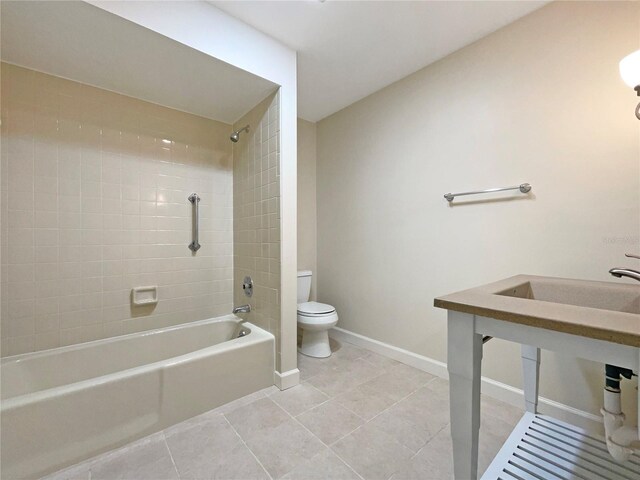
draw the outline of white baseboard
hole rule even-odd
[[[330,337],[361,347],[442,378],[448,379],[447,364],[391,345],[335,326],[329,332]],[[539,397],[539,412],[580,427],[592,432],[603,434],[602,417],[572,407],[543,397]],[[524,408],[524,394],[522,390],[486,377],[482,377],[482,393],[493,398],[518,407]]]
[[[282,373],[275,371],[274,374],[274,384],[281,390],[285,390],[294,387],[300,383],[300,371],[296,368]]]

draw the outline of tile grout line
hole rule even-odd
[[[382,368],[382,373],[359,383],[356,383],[351,387],[345,391],[334,395],[329,398],[334,398],[350,390],[354,389],[363,385],[368,382],[378,378],[390,371]],[[349,361],[357,360],[361,360],[370,365],[371,366],[376,367],[376,366],[362,358],[358,357]],[[319,388],[305,380],[306,381],[301,383],[307,383],[318,390],[325,394],[329,396],[330,395],[326,393]],[[322,374],[318,374],[317,376]],[[396,368],[395,367],[390,368]],[[322,372],[325,373],[327,372]]]
[[[329,397],[321,402],[295,415],[292,414],[287,411],[286,413],[295,418],[299,417],[316,409],[323,405],[328,403],[333,400],[336,400],[337,395],[333,397]],[[367,420],[340,403],[341,402],[336,401],[337,404],[349,412],[357,417],[365,423],[367,422]],[[309,384],[310,387],[324,395],[327,396],[326,394],[313,385]],[[279,404],[276,400],[270,398],[272,396],[268,396],[268,397],[281,408],[286,411],[284,407]]]
[[[438,435],[448,427],[449,427],[450,423],[451,422],[448,422],[430,438],[430,439],[410,458],[413,459],[433,441],[437,435]]]
[[[225,414],[221,414],[224,419],[238,437],[240,441],[247,449],[251,454],[263,470],[267,475],[270,480],[274,480],[270,473],[264,466],[260,460],[257,457],[251,448],[247,444],[239,433],[227,418]],[[269,398],[266,396],[262,398]],[[259,398],[255,401],[260,400]]]
[[[291,419],[309,433],[312,437],[316,439],[325,447],[338,456],[343,463],[350,469],[360,478],[364,480],[362,476],[360,476],[358,472],[335,452],[332,448],[323,441],[296,418],[283,408],[274,401],[268,397],[267,397]],[[319,452],[306,461],[308,461],[314,458],[322,452]],[[323,404],[331,400],[331,397],[328,401],[323,402]],[[294,470],[292,470],[284,475],[286,475]],[[306,411],[310,411],[310,409]]]
[[[392,404],[385,408],[368,420],[362,419],[366,422],[359,427],[355,429],[352,433],[361,428],[365,426],[366,424],[371,422],[379,416],[384,413],[416,392],[420,389],[423,388],[438,378],[439,377],[434,377],[408,394],[398,400]],[[343,405],[344,408],[348,410],[352,413],[362,418],[346,406]],[[365,383],[358,385],[353,388],[357,388]],[[379,376],[381,376],[389,372],[385,372]],[[374,377],[372,380],[379,377]]]
[[[295,417],[278,405],[286,414],[303,428],[315,438],[323,445],[333,453],[351,470],[361,479],[364,480],[364,478],[350,465],[343,459],[332,449],[330,445],[328,445],[323,441],[303,424]],[[310,460],[314,458],[322,452],[319,453],[313,456]],[[353,432],[350,432],[348,435]]]
[[[161,430],[163,441],[168,452],[169,452],[169,456],[170,458],[175,471],[178,479],[181,480],[181,476],[179,472],[171,451],[171,449],[168,444],[165,433],[165,430]]]
[[[353,471],[361,478],[363,478],[341,455],[330,446],[334,445],[343,439],[350,435],[359,430],[371,422],[380,415],[407,398],[412,395],[417,391],[437,379],[435,376],[392,404],[387,407],[370,419],[366,420],[351,410],[347,407],[338,402],[337,403],[348,411],[355,415],[359,418],[365,422],[355,429],[348,433],[344,435],[338,439],[330,445],[325,444],[321,439],[314,434],[295,417],[285,411],[289,416],[295,420],[304,428],[315,437],[324,445],[326,446],[341,460]],[[398,362],[387,369],[382,368],[383,372],[379,375],[370,379],[355,385],[351,388],[346,391],[348,391],[352,390],[366,383],[382,376],[388,373],[399,365],[407,365],[400,362]],[[342,393],[331,397],[325,401],[313,407],[308,409],[304,412],[300,413],[299,415],[310,411],[334,399],[338,396],[347,392],[342,392]],[[373,363],[368,361],[362,357],[358,357],[352,360],[362,360],[372,366],[377,367]],[[427,444],[432,440],[430,439],[428,441],[415,452],[413,454],[410,458],[411,459]],[[318,388],[314,384],[308,383],[311,387],[327,395],[327,394]],[[390,478],[398,472],[394,471],[388,478]],[[403,445],[401,445],[411,451],[413,450]],[[283,411],[284,409],[278,405]],[[306,381],[302,383],[306,383]]]
[[[380,415],[407,398],[412,395],[421,388],[422,388],[438,379],[435,375],[434,377],[418,388],[409,394],[383,410],[377,414],[364,424],[357,428],[351,433],[353,433],[363,427],[368,423],[371,422]],[[445,426],[444,426],[439,430],[423,445],[410,457],[410,460],[414,458],[433,440],[436,436],[450,425],[450,422],[447,422]],[[397,472],[393,472],[387,480],[391,479]],[[356,346],[356,348],[360,348],[369,351],[363,347]],[[398,364],[407,365],[401,362],[398,362]],[[359,357],[365,361],[367,360],[361,357]],[[349,410],[348,407],[345,406],[346,409]],[[353,388],[358,388],[359,385]],[[341,458],[338,453],[335,453]],[[341,440],[337,440],[336,443]],[[344,343],[349,343],[348,341]],[[352,345],[354,344],[349,344]],[[367,362],[370,363],[372,362]],[[429,372],[424,372],[427,373]],[[354,413],[356,412],[351,412]]]
[[[319,404],[309,408],[298,414],[296,417],[308,412],[332,400],[334,400],[341,395],[351,391],[390,372],[394,368],[398,365],[405,365],[398,361],[397,364],[392,366],[387,369],[383,369],[382,373],[372,378],[356,384],[352,387],[343,392],[340,393],[333,396],[330,396],[326,393],[314,385],[308,382],[308,379],[300,384],[304,383],[321,393],[329,397],[328,399]],[[345,405],[340,402],[336,400],[338,404],[347,410],[351,413],[355,415],[366,423],[376,417],[372,417],[369,421],[365,419]],[[358,357],[353,360],[362,360],[372,366],[376,367],[376,366],[362,357]],[[396,404],[393,404],[378,413],[382,413]],[[428,383],[434,379],[430,379]],[[277,403],[274,399],[274,403],[278,404]],[[321,374],[317,374],[316,376]]]
[[[345,435],[331,444],[334,445],[341,440],[349,435],[350,435],[361,429],[383,413],[390,409],[394,406],[406,399],[420,389],[433,382],[439,377],[434,377],[430,379],[422,385],[417,388],[384,409],[362,425],[353,430],[349,434]],[[394,366],[384,371],[379,375],[371,379],[361,383],[354,386],[353,389],[357,388],[362,385],[389,372],[398,365],[394,365]],[[331,449],[342,461],[355,471],[337,451]],[[413,454],[410,459],[414,458],[420,450],[431,441],[431,439],[428,441],[415,452]],[[346,409],[360,418],[362,418],[345,406],[342,406]],[[388,478],[388,480],[392,477],[398,472],[394,471]],[[360,357],[358,358],[372,365],[371,362],[367,362],[364,358]],[[399,361],[398,364],[407,365]],[[411,451],[411,449],[403,445],[401,445]],[[331,397],[334,398],[338,396],[338,395]],[[312,387],[316,388],[313,384]],[[352,389],[346,390],[348,391]],[[400,442],[395,441],[398,443]],[[359,348],[361,347],[356,347]]]

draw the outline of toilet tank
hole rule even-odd
[[[311,287],[312,275],[312,271],[305,270],[307,271],[298,271],[297,288],[297,303],[303,303],[309,301]]]

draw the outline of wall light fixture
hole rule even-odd
[[[622,59],[619,64],[620,74],[624,82],[635,90],[638,96],[640,96],[640,50],[637,50]],[[635,116],[640,120],[640,102],[635,109]]]

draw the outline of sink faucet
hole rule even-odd
[[[234,307],[232,311],[233,314],[244,313],[249,313],[251,310],[251,306],[248,304],[240,306],[237,307]]]
[[[635,270],[626,268],[613,268],[608,272],[615,277],[619,278],[626,277],[634,279],[640,282],[640,271]],[[628,253],[624,255],[628,258],[640,259],[640,255],[628,254]]]

